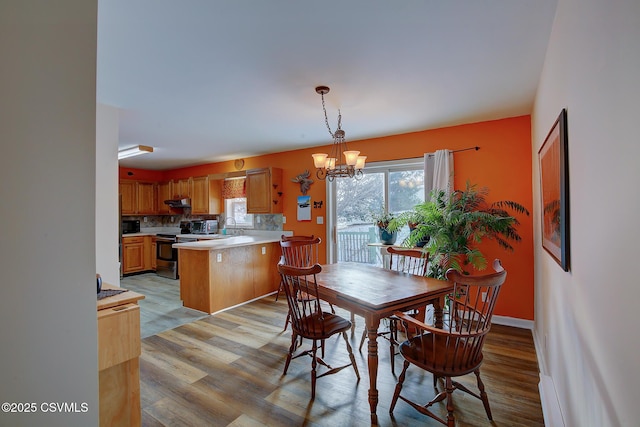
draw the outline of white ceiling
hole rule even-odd
[[[339,107],[347,141],[521,115],[530,113],[558,0],[326,0],[322,1],[276,0],[99,0],[97,101],[120,108],[120,149],[139,144],[155,146],[154,153],[120,161],[122,166],[159,170],[240,158],[325,144],[331,141],[324,122],[320,96],[313,89],[320,84],[332,88],[325,97],[330,126],[335,130]]]

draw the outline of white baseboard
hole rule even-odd
[[[546,375],[540,374],[539,390],[544,420],[546,427],[564,427],[564,422],[560,406],[553,381],[551,377]]]
[[[529,320],[522,319],[503,316],[494,315],[492,318],[492,323],[498,324],[500,325],[516,327],[526,329],[533,330],[534,322]]]

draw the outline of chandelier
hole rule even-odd
[[[328,120],[325,106],[324,95],[328,93],[330,89],[326,86],[319,86],[314,89],[322,98],[322,105],[325,119],[325,123],[329,132],[333,139],[332,149],[330,153],[318,153],[312,154],[317,178],[332,181],[337,177],[344,177],[360,179],[363,175],[362,169],[364,168],[366,156],[360,156],[360,151],[353,151],[348,149],[345,139],[345,133],[341,128],[341,117],[340,110],[338,110],[338,123],[336,131],[332,133]]]

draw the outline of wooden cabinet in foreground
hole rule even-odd
[[[282,193],[283,189],[282,180],[282,169],[268,167],[270,168],[251,169],[246,171],[247,213],[283,213]]]
[[[140,313],[138,303],[145,296],[129,291],[117,295],[98,300],[97,306],[98,328],[99,407],[99,414],[100,426],[141,426],[140,388],[139,371],[139,357],[141,353],[140,332]],[[102,289],[119,289],[105,284]]]

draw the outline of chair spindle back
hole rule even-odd
[[[403,272],[415,275],[424,276],[427,274],[427,266],[429,257],[427,253],[419,249],[411,249],[388,247],[387,252],[390,256],[389,268],[396,271]]]
[[[319,249],[321,238],[310,236],[306,239],[305,236],[289,236],[288,240],[281,240],[282,259],[284,264],[296,267],[307,267],[319,263]]]
[[[322,319],[322,312],[317,294],[316,274],[320,273],[322,269],[318,263],[312,266],[297,267],[280,263],[278,269],[281,275],[284,289],[290,311],[292,329],[300,335],[308,336],[318,332],[325,333],[322,331],[313,330],[320,324],[324,330],[324,323],[317,321]]]

